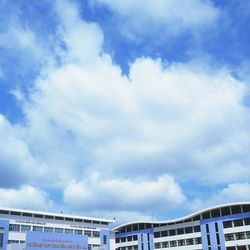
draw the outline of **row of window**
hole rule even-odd
[[[244,219],[240,219],[229,221],[224,221],[223,224],[224,228],[229,228],[234,227],[245,226],[250,225],[250,218],[246,218]]]
[[[117,250],[138,250],[138,246],[136,245],[131,245],[133,246],[119,247],[115,249]]]
[[[100,237],[100,231],[81,230],[79,229],[68,229],[58,228],[48,227],[36,226],[24,225],[10,224],[9,227],[9,231],[18,232],[34,231],[41,232],[49,232],[56,233],[75,234],[82,234],[86,235],[90,237]]]
[[[163,231],[155,232],[154,234],[154,238],[157,238],[170,236],[186,234],[198,232],[202,231],[201,230],[199,225],[197,226],[188,227],[182,228],[172,229]]]
[[[147,229],[149,228],[173,225],[178,224],[205,219],[213,218],[230,215],[238,214],[248,212],[250,212],[250,205],[236,205],[232,206],[228,206],[216,209],[211,210],[198,215],[186,220],[168,223],[138,223],[122,227],[119,231],[119,233],[129,232],[134,231]]]
[[[181,246],[187,246],[191,245],[202,244],[202,240],[201,237],[196,237],[198,238],[193,238],[177,240],[171,241],[161,242],[155,243],[155,249],[164,248],[174,247]]]
[[[233,233],[225,234],[225,241],[229,241],[240,240],[250,239],[250,231],[246,231],[248,232],[243,232]]]
[[[99,224],[104,225],[108,225],[109,223],[105,221],[99,221],[91,220],[76,218],[60,216],[56,216],[40,214],[36,214],[25,212],[12,211],[4,210],[0,210],[0,214],[10,215],[27,217],[31,217],[45,219],[60,220],[76,222],[84,223]]]
[[[248,245],[243,245],[239,246],[236,246],[226,247],[226,250],[250,250],[250,245],[246,246]]]
[[[0,235],[0,248],[4,247],[3,246],[3,236],[4,236],[1,232]]]
[[[124,242],[137,241],[138,239],[137,235],[133,235],[133,236],[122,237],[120,238],[116,238],[116,243],[118,243],[122,242],[123,243]]]

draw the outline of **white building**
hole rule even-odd
[[[97,249],[102,249],[111,250],[115,249],[115,236],[112,230],[110,230],[110,224],[114,222],[114,220],[80,216],[57,213],[52,213],[22,209],[0,208],[0,250],[5,249],[11,250],[20,248],[23,249],[25,245],[26,235],[26,231],[41,232],[46,232],[66,234],[88,235],[88,250]]]

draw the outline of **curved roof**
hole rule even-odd
[[[238,205],[250,205],[250,201],[248,202],[244,201],[246,202],[238,202],[223,204],[214,206],[204,209],[198,211],[183,217],[178,218],[169,220],[159,221],[152,220],[150,221],[144,220],[146,221],[137,221],[126,223],[125,223],[114,228],[114,230],[117,230],[123,227],[128,226],[134,224],[144,223],[155,224],[172,223],[179,222],[185,220],[190,219],[196,216],[200,215],[205,212],[211,211],[212,210],[221,208],[226,207]]]

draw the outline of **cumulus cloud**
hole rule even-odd
[[[237,202],[248,201],[250,200],[250,184],[246,182],[247,183],[234,183],[230,184],[226,187],[214,194],[209,197],[205,200],[206,199],[195,199],[190,205],[190,209],[194,211],[205,208],[211,206],[220,204],[225,203]]]
[[[139,177],[135,179],[103,179],[103,176],[94,176],[90,179],[86,179],[80,182],[72,181],[69,186],[65,189],[64,194],[65,203],[69,206],[77,207],[84,211],[93,211],[97,210],[101,207],[105,211],[137,211],[141,212],[150,211],[168,210],[184,203],[185,199],[181,189],[172,177],[166,175],[154,180],[144,180]]]
[[[162,211],[167,207],[176,208],[186,201],[181,186],[184,181],[198,181],[205,185],[210,184],[236,182],[249,179],[250,156],[248,150],[250,146],[249,109],[243,102],[246,92],[245,83],[234,78],[226,68],[201,68],[198,63],[174,63],[164,64],[161,59],[139,58],[131,63],[128,75],[123,75],[120,67],[113,62],[111,57],[102,50],[103,35],[99,25],[83,21],[75,6],[66,1],[55,6],[59,21],[55,45],[57,63],[44,66],[28,94],[29,98],[25,99],[19,91],[12,91],[21,102],[26,122],[14,127],[7,121],[2,120],[1,138],[6,147],[7,153],[0,152],[0,159],[12,161],[6,169],[9,173],[8,181],[23,175],[23,179],[19,180],[19,185],[23,184],[30,172],[34,183],[64,191],[64,201],[67,206],[72,206],[71,210],[86,211],[97,209],[117,211],[125,209],[128,213],[143,213],[145,208],[154,209],[156,203]],[[201,4],[200,0],[192,3]],[[208,1],[203,4],[210,6]]]
[[[43,191],[33,186],[28,185],[24,185],[19,189],[6,189],[0,188],[0,206],[9,207],[21,208],[34,209],[45,209],[47,210],[52,208],[53,204],[53,202],[49,199],[47,194]]]
[[[126,35],[135,38],[135,35],[148,35],[156,30],[166,31],[164,35],[178,35],[181,33],[188,31],[192,31],[209,26],[217,20],[220,12],[213,4],[210,0],[203,1],[199,0],[184,1],[168,0],[169,1],[161,0],[146,0],[130,1],[122,0],[118,1],[114,0],[93,0],[89,2],[99,5],[104,5],[111,9],[118,16],[118,20],[120,20],[120,25]]]

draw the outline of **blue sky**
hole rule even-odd
[[[12,1],[0,0],[0,169],[2,173],[0,177],[0,206],[21,207],[78,213],[95,216],[115,217],[120,221],[147,219],[154,215],[155,219],[173,218],[217,203],[250,200],[250,178],[250,108],[250,59],[249,40],[250,6],[249,1],[232,1],[193,0],[187,1],[167,0],[140,0],[136,1],[114,0]]]

